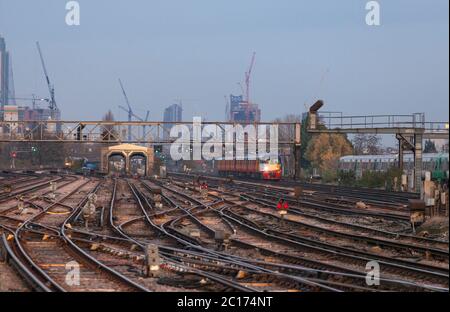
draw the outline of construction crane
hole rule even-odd
[[[228,98],[225,94],[224,97],[226,104],[225,109],[226,121],[231,121],[230,114],[230,104],[228,100]]]
[[[246,106],[245,110],[246,116],[246,121],[248,122],[250,121],[249,114],[251,104],[250,99],[250,86],[251,76],[255,60],[256,52],[254,52],[252,56],[251,62],[248,70],[245,74],[245,83],[246,87],[245,98]]]
[[[146,125],[143,125],[143,138],[145,138],[146,132]],[[150,111],[147,110],[145,120],[143,121],[147,122],[148,120]]]
[[[54,87],[51,83],[48,75],[43,56],[40,46],[39,42],[36,42],[36,44],[39,54],[43,69],[46,80],[50,95],[49,108],[51,112],[51,119],[54,120],[55,118],[55,113],[57,109],[57,105],[55,99],[55,92]]]
[[[126,112],[127,112],[128,116],[128,121],[131,122],[133,117],[139,121],[144,121],[141,117],[137,116],[133,111],[131,106],[129,102],[129,100],[122,83],[120,78],[119,83],[128,108],[122,107],[124,106],[119,105],[119,109],[120,108]],[[131,141],[131,125],[128,125],[128,141]],[[151,112],[147,111],[145,121],[148,121],[149,113]],[[143,126],[143,136],[145,136],[145,130],[146,126],[144,124]]]

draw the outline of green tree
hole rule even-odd
[[[429,139],[425,141],[425,144],[423,152],[426,153],[437,153],[437,149],[435,145],[434,141],[433,141]]]

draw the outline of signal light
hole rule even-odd
[[[283,202],[284,201],[280,200],[277,205],[277,209],[281,209],[282,208],[282,204]]]
[[[16,152],[12,152],[11,155],[12,158],[16,158],[17,157],[17,153]]]
[[[155,153],[160,154],[158,153],[162,153],[162,149],[163,149],[162,145],[155,145],[154,147]]]

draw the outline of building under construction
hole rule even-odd
[[[243,97],[241,94],[240,96],[230,95],[230,99],[229,110],[227,113],[227,120],[231,122],[259,122],[261,118],[261,111],[259,108],[258,104],[249,103],[243,99]]]
[[[241,83],[239,83],[242,89],[243,95],[238,96],[230,95],[230,99],[227,103],[226,117],[228,121],[233,122],[259,122],[261,118],[261,111],[257,104],[253,103],[250,99],[250,86],[252,71],[254,66],[256,53],[253,53],[251,61],[249,68],[245,73],[245,90]]]

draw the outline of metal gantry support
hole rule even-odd
[[[413,143],[412,144],[413,137],[410,137],[410,139],[408,139],[402,134],[397,132],[396,137],[399,143],[398,166],[399,169],[403,170],[404,166],[404,160],[403,162],[404,154],[404,150],[409,150],[414,153],[415,149]]]
[[[298,123],[295,126],[295,140],[294,149],[295,169],[295,179],[298,180],[301,178],[301,125],[302,124]]]
[[[417,132],[414,136],[414,173],[415,177],[414,190],[419,193],[422,193],[422,170],[423,166],[422,161],[422,145],[423,135]]]
[[[398,168],[403,172],[404,165],[404,161],[403,156],[404,158],[403,147],[403,143],[401,139],[398,139],[398,150],[399,148],[398,157]]]
[[[312,133],[335,133],[352,134],[361,133],[390,134],[395,135],[399,142],[399,160],[398,164],[399,168],[403,169],[403,153],[405,149],[410,149],[414,154],[414,190],[421,194],[422,184],[422,142],[424,138],[438,138],[449,139],[449,122],[425,122],[425,117],[423,113],[417,113],[409,115],[389,115],[355,116],[336,116],[324,118],[318,114],[318,110],[323,106],[323,102],[319,100],[315,104],[311,106],[309,113],[310,122],[307,130]],[[407,137],[411,138],[409,141]]]
[[[0,142],[47,142],[88,143],[129,143],[152,144],[172,144],[178,138],[170,137],[170,130],[172,126],[178,125],[185,126],[191,134],[191,142],[192,144],[193,122],[134,121],[62,121],[47,120],[49,121],[0,121]],[[252,123],[201,121],[201,127],[212,125],[224,130],[226,126],[238,127],[240,126],[245,127],[251,125],[256,129],[260,126],[267,126],[267,130],[272,126],[276,126],[280,128],[287,127],[292,131],[286,131],[279,135],[278,140],[278,145],[288,145],[292,146],[295,142],[294,133],[296,122],[250,122]],[[132,126],[131,137],[129,141],[127,127]],[[141,128],[145,125],[149,130],[142,134]],[[59,125],[60,131],[48,130],[55,129],[55,124]]]

